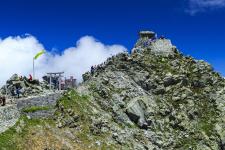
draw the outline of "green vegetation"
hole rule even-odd
[[[22,112],[28,113],[31,112],[32,113],[37,111],[48,110],[52,109],[52,107],[46,106],[33,106],[26,108],[22,109]]]
[[[60,128],[62,129],[57,128],[55,121],[51,119],[29,119],[24,115],[22,115],[15,125],[0,135],[0,149],[4,149],[8,150],[9,149],[15,150],[30,149],[28,150],[37,149],[42,149],[46,146],[46,142],[55,145],[48,148],[60,149],[64,146],[60,139],[55,138],[65,132],[63,131],[68,129],[68,127]],[[108,145],[106,139],[109,134],[110,133],[106,133],[98,135],[92,135],[90,129],[91,122],[90,115],[91,111],[89,97],[80,95],[74,90],[69,90],[57,103],[57,110],[55,114],[56,116],[64,114],[63,120],[69,119],[70,115],[68,109],[72,110],[75,114],[79,116],[78,124],[80,129],[73,133],[82,143],[75,143],[75,147],[79,149],[98,149],[100,148],[104,150],[109,149],[116,149],[115,145]],[[50,107],[41,107],[33,106],[28,108],[24,108],[22,111],[27,113],[30,112],[34,112],[42,110],[46,110],[53,109]],[[97,141],[100,141],[101,145],[94,144],[91,148],[87,147],[91,145]],[[69,140],[68,137],[61,136],[62,139]]]
[[[213,104],[209,103],[206,101],[206,97],[203,97],[197,104],[197,105],[199,108],[199,112],[201,112],[201,114],[199,114],[199,129],[205,132],[208,137],[209,135],[209,137],[214,134],[215,130],[214,132],[215,125],[217,121],[217,120],[219,117],[219,113],[215,106]]]
[[[101,141],[101,149],[105,150],[116,149],[116,145],[107,145],[107,138],[110,134],[111,133],[106,133],[98,135],[93,135],[90,130],[91,124],[92,124],[90,116],[92,115],[92,108],[90,107],[94,105],[92,105],[89,97],[85,95],[80,95],[77,91],[73,90],[69,90],[60,100],[58,100],[57,104],[58,110],[57,110],[55,115],[60,116],[62,112],[65,120],[69,118],[70,116],[68,112],[68,110],[72,110],[75,114],[79,116],[80,118],[77,123],[79,125],[80,129],[80,130],[75,133],[75,135],[81,142],[82,140],[82,144],[80,147],[83,149],[88,149],[87,147],[91,145],[97,141]],[[96,144],[96,146],[90,148],[92,149],[97,149],[99,148]]]
[[[11,150],[24,149],[23,147],[25,146],[27,141],[29,138],[29,133],[37,126],[42,126],[47,123],[51,125],[55,124],[54,123],[53,120],[45,119],[29,119],[25,116],[21,116],[17,123],[12,127],[5,132],[0,134],[0,148],[2,149]]]
[[[77,114],[85,118],[86,118],[91,111],[90,112],[90,107],[89,102],[90,104],[89,97],[84,95],[79,95],[76,90],[71,90],[66,93],[65,93],[63,97],[57,101],[57,105],[58,109],[56,113],[56,116],[61,110],[59,109],[63,107],[64,111],[65,110],[71,109],[72,110]]]
[[[16,149],[16,143],[15,138],[17,137],[16,134],[17,134],[16,131],[15,127],[13,127],[11,128],[5,132],[1,134],[0,135],[0,146],[1,148],[10,149],[10,148],[12,149]]]
[[[76,133],[76,135],[81,141],[85,142],[89,142],[88,139],[89,128],[90,122],[89,115],[87,115],[91,112],[88,104],[90,103],[89,100],[90,99],[86,96],[80,95],[74,90],[70,90],[59,100],[58,101],[56,106],[58,107],[58,108],[55,114],[56,114],[56,116],[60,115],[62,113],[64,114],[64,118],[62,119],[66,120],[70,117],[69,112],[68,114],[67,110],[71,110],[74,111],[74,114],[78,115],[80,118],[78,122],[79,126],[81,126],[81,131]],[[61,109],[62,107],[63,109],[63,110]]]

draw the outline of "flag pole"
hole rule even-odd
[[[35,74],[34,61],[34,57],[33,59],[33,77],[35,80]]]
[[[45,53],[45,50],[43,50],[41,51],[34,56],[33,59],[33,77],[35,80],[35,64],[34,64],[36,59],[40,57],[41,55]]]

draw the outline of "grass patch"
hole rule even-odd
[[[110,133],[106,133],[98,135],[93,135],[90,130],[90,125],[92,124],[91,120],[92,110],[91,106],[93,106],[91,102],[89,97],[85,95],[81,95],[75,90],[70,90],[59,100],[57,102],[57,106],[58,108],[55,115],[59,115],[63,114],[65,120],[69,116],[67,110],[70,109],[74,111],[74,114],[79,115],[80,117],[79,121],[77,123],[81,129],[75,133],[74,133],[77,138],[82,142],[82,145],[80,145],[82,149],[99,149],[99,148],[104,150],[117,149],[115,145],[107,145],[106,137],[108,137]],[[94,142],[99,141],[100,141],[101,145],[99,146]],[[91,148],[87,148],[93,144],[94,144]],[[63,105],[63,110],[61,109],[62,107]]]
[[[88,96],[83,95],[79,95],[79,93],[78,92],[74,90],[71,90],[64,94],[64,96],[60,99],[58,100],[56,105],[58,108],[57,112],[58,111],[60,111],[60,107],[64,106],[64,110],[72,109],[70,110],[72,110],[77,114],[81,116],[83,115],[84,116],[89,116],[87,115],[91,112],[89,104],[90,103],[89,98]]]
[[[29,139],[28,137],[30,132],[36,127],[36,126],[41,125],[41,126],[47,123],[52,125],[54,123],[53,120],[47,119],[28,119],[26,116],[22,115],[15,125],[3,133],[0,134],[0,149],[7,150],[17,150],[24,149],[24,147]]]
[[[108,144],[109,142],[107,140],[111,133],[110,132],[104,133],[97,135],[93,135],[90,129],[92,122],[91,115],[92,117],[92,108],[93,106],[88,96],[81,95],[74,90],[70,90],[64,94],[64,96],[57,101],[55,117],[54,118],[58,116],[62,117],[62,122],[63,122],[69,119],[74,115],[78,115],[79,117],[78,121],[75,123],[79,126],[80,130],[75,130],[71,129],[66,126],[62,128],[58,128],[55,120],[51,119],[30,119],[25,116],[27,115],[22,115],[16,124],[5,132],[0,135],[0,150],[20,150],[45,149],[47,145],[48,149],[61,149],[65,146],[61,139],[66,140],[74,146],[74,149],[89,149],[94,150],[100,149],[105,150],[116,149],[120,149],[120,145],[114,144]],[[50,108],[42,107],[30,107],[23,109],[23,112],[33,112],[41,110],[47,110]],[[80,141],[76,143],[62,133],[74,130],[70,132],[76,137]],[[71,116],[71,109],[74,113]],[[95,142],[100,141],[100,145]],[[56,138],[60,136],[60,139]]]
[[[16,137],[17,132],[16,134],[16,129],[13,127],[11,128],[5,132],[0,134],[0,148],[3,149],[17,149],[16,146],[16,140],[15,140],[17,136]]]

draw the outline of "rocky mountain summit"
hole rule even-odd
[[[147,150],[225,150],[225,80],[221,75],[213,70],[212,66],[201,60],[196,60],[189,56],[184,56],[176,47],[172,45],[171,41],[162,37],[157,39],[154,32],[144,31],[140,33],[140,38],[135,45],[131,54],[123,53],[117,55],[110,58],[105,62],[97,67],[92,73],[88,72],[83,75],[84,81],[77,89],[66,92],[58,101],[54,109],[55,111],[54,116],[46,120],[33,120],[23,116],[13,128],[0,135],[0,146],[6,149],[13,144],[20,148],[27,149],[124,149]],[[15,139],[23,135],[22,140],[11,140],[11,143],[3,142],[2,137],[6,139],[12,131]],[[22,133],[15,130],[19,127]]]
[[[86,81],[77,89],[82,93],[92,96],[93,101],[98,107],[93,108],[96,114],[94,118],[102,122],[109,122],[107,125],[109,130],[112,131],[112,139],[123,145],[129,145],[135,149],[200,149],[205,150],[210,149],[221,150],[225,149],[225,80],[207,63],[201,60],[196,60],[189,56],[184,56],[176,47],[172,45],[170,40],[163,38],[150,40],[149,38],[154,37],[154,33],[150,32],[143,32],[130,55],[123,53],[111,58],[104,64],[100,65],[95,72],[93,76],[84,75]]]

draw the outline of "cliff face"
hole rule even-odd
[[[156,149],[173,149],[188,150],[192,149],[205,150],[225,150],[225,81],[208,63],[201,61],[182,55],[170,41],[166,39],[158,39],[151,41],[147,38],[141,38],[138,41],[131,55],[123,53],[108,59],[106,62],[98,66],[94,71],[93,76],[89,72],[83,75],[85,81],[75,90],[69,91],[57,102],[54,116],[47,121],[43,120],[35,124],[30,123],[32,119],[22,119],[23,125],[25,121],[26,134],[20,142],[19,146],[24,148],[35,149],[132,149],[147,149],[151,150]],[[14,128],[21,128],[21,118],[18,124]],[[15,135],[19,135],[22,133],[16,131]],[[0,135],[0,144],[1,142],[1,137],[9,134]],[[28,142],[28,144],[21,145],[21,144]]]
[[[205,149],[224,149],[225,139],[225,123],[225,81],[209,64],[203,61],[194,60],[192,57],[183,56],[169,40],[165,39],[160,39],[147,43],[149,39],[140,39],[137,43],[131,55],[125,54],[120,54],[115,57],[109,59],[106,63],[99,66],[96,70],[93,76],[89,77],[87,73],[84,77],[88,80],[77,89],[82,93],[92,95],[93,102],[98,106],[96,112],[95,119],[106,119],[109,124],[109,128],[112,132],[112,138],[122,145],[128,143],[135,149]]]

